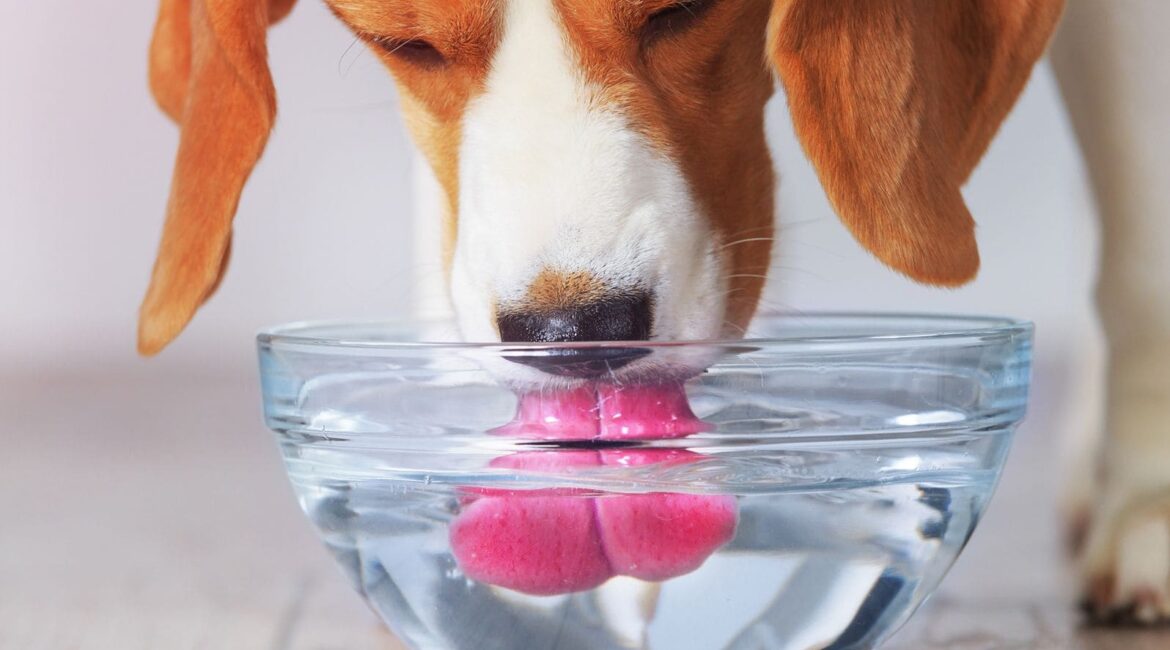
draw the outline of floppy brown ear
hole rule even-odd
[[[140,310],[138,345],[141,354],[155,354],[176,337],[218,285],[230,252],[231,224],[244,185],[263,150],[275,117],[276,97],[267,64],[266,31],[269,25],[287,14],[296,0],[162,0],[150,53],[150,84],[159,106],[180,125],[181,134],[162,239],[147,294]]]
[[[954,287],[973,279],[980,267],[973,222],[960,191],[1023,88],[1037,59],[1042,55],[1063,9],[1063,0],[775,0],[768,36],[769,51],[787,94],[796,131],[836,211],[855,238],[881,261],[919,282]]]

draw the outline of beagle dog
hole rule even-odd
[[[960,192],[1049,44],[1065,2],[1058,0],[325,0],[331,10],[378,56],[396,79],[407,126],[443,190],[443,265],[448,293],[464,338],[481,341],[660,340],[732,337],[742,334],[755,311],[770,264],[774,229],[774,173],[764,133],[764,107],[779,80],[787,95],[796,132],[838,215],[859,243],[890,268],[918,282],[950,288],[973,280],[980,266],[972,217]],[[220,283],[230,253],[232,220],[246,180],[262,153],[276,114],[276,95],[266,62],[266,30],[289,12],[295,0],[162,0],[150,54],[150,83],[160,107],[182,127],[162,242],[140,315],[139,350],[154,355],[177,336]],[[1129,605],[1120,591],[1108,607]]]

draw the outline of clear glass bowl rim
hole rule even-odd
[[[503,351],[578,348],[611,348],[618,347],[667,348],[749,346],[776,351],[814,348],[823,345],[863,349],[870,345],[885,346],[898,343],[951,345],[976,340],[986,343],[1004,342],[1020,336],[1031,336],[1034,330],[1033,322],[1017,318],[988,315],[964,315],[924,312],[861,312],[839,311],[785,312],[766,311],[757,314],[753,322],[805,319],[847,324],[874,322],[894,327],[895,331],[886,331],[879,334],[840,334],[751,337],[727,339],[661,341],[535,342],[391,341],[322,336],[313,332],[368,328],[402,329],[451,322],[440,319],[390,319],[299,321],[264,329],[257,336],[257,342],[264,347],[289,347],[346,350],[416,351],[469,350]],[[926,325],[937,322],[938,328],[910,327],[904,332],[896,331],[897,326]]]

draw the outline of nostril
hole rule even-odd
[[[496,318],[502,342],[534,342],[641,341],[649,339],[652,321],[652,300],[648,292],[636,291],[570,307],[535,310],[527,310],[522,306],[501,309]]]
[[[502,342],[564,343],[599,341],[644,341],[650,338],[653,314],[653,301],[648,293],[639,291],[604,298],[600,300],[570,307],[536,310],[527,310],[520,306],[500,310],[496,318]],[[584,378],[594,377],[619,368],[650,353],[647,349],[619,346],[600,346],[519,351],[507,357],[511,360],[556,375]]]

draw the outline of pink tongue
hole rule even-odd
[[[536,595],[551,595],[591,589],[609,579],[613,574],[596,530],[593,499],[568,496],[548,496],[565,493],[557,490],[538,490],[477,498],[467,504],[451,525],[450,536],[453,552],[465,575],[477,581]],[[590,451],[520,453],[495,459],[491,466],[536,471],[555,471],[598,464],[597,453]]]
[[[474,580],[537,595],[550,595],[592,589],[617,574],[657,581],[680,576],[698,568],[711,553],[733,538],[738,517],[734,497],[658,493],[587,498],[573,495],[570,489],[507,492],[476,490],[480,497],[472,497],[452,524],[450,533],[453,552],[465,574]],[[541,439],[601,439],[618,440],[675,438],[699,431],[702,424],[691,412],[681,385],[648,387],[593,387],[551,394],[532,394],[522,397],[517,420],[498,431],[504,435]],[[686,450],[606,450],[602,451],[544,451],[520,453],[495,459],[492,466],[563,474],[575,467],[609,465],[684,464],[702,457]]]
[[[689,573],[700,567],[710,554],[733,538],[737,523],[737,505],[734,497],[726,495],[704,495],[653,493],[642,495],[629,495],[605,497],[596,500],[598,525],[610,565],[616,575],[624,575],[650,581],[662,581]],[[684,464],[699,460],[701,456],[685,450],[676,451],[654,450],[632,451],[609,450],[600,452],[604,465],[632,466],[653,463]]]
[[[666,384],[657,386],[639,387],[618,387],[606,385],[598,387],[599,421],[599,438],[609,440],[647,440],[685,437],[701,431],[703,424],[691,410],[682,384]]]
[[[521,396],[517,418],[513,422],[499,429],[499,433],[516,437],[549,440],[646,440],[684,437],[701,431],[703,423],[692,413],[682,384],[671,383],[651,386],[617,386],[609,385],[587,386],[571,390],[529,393]]]

